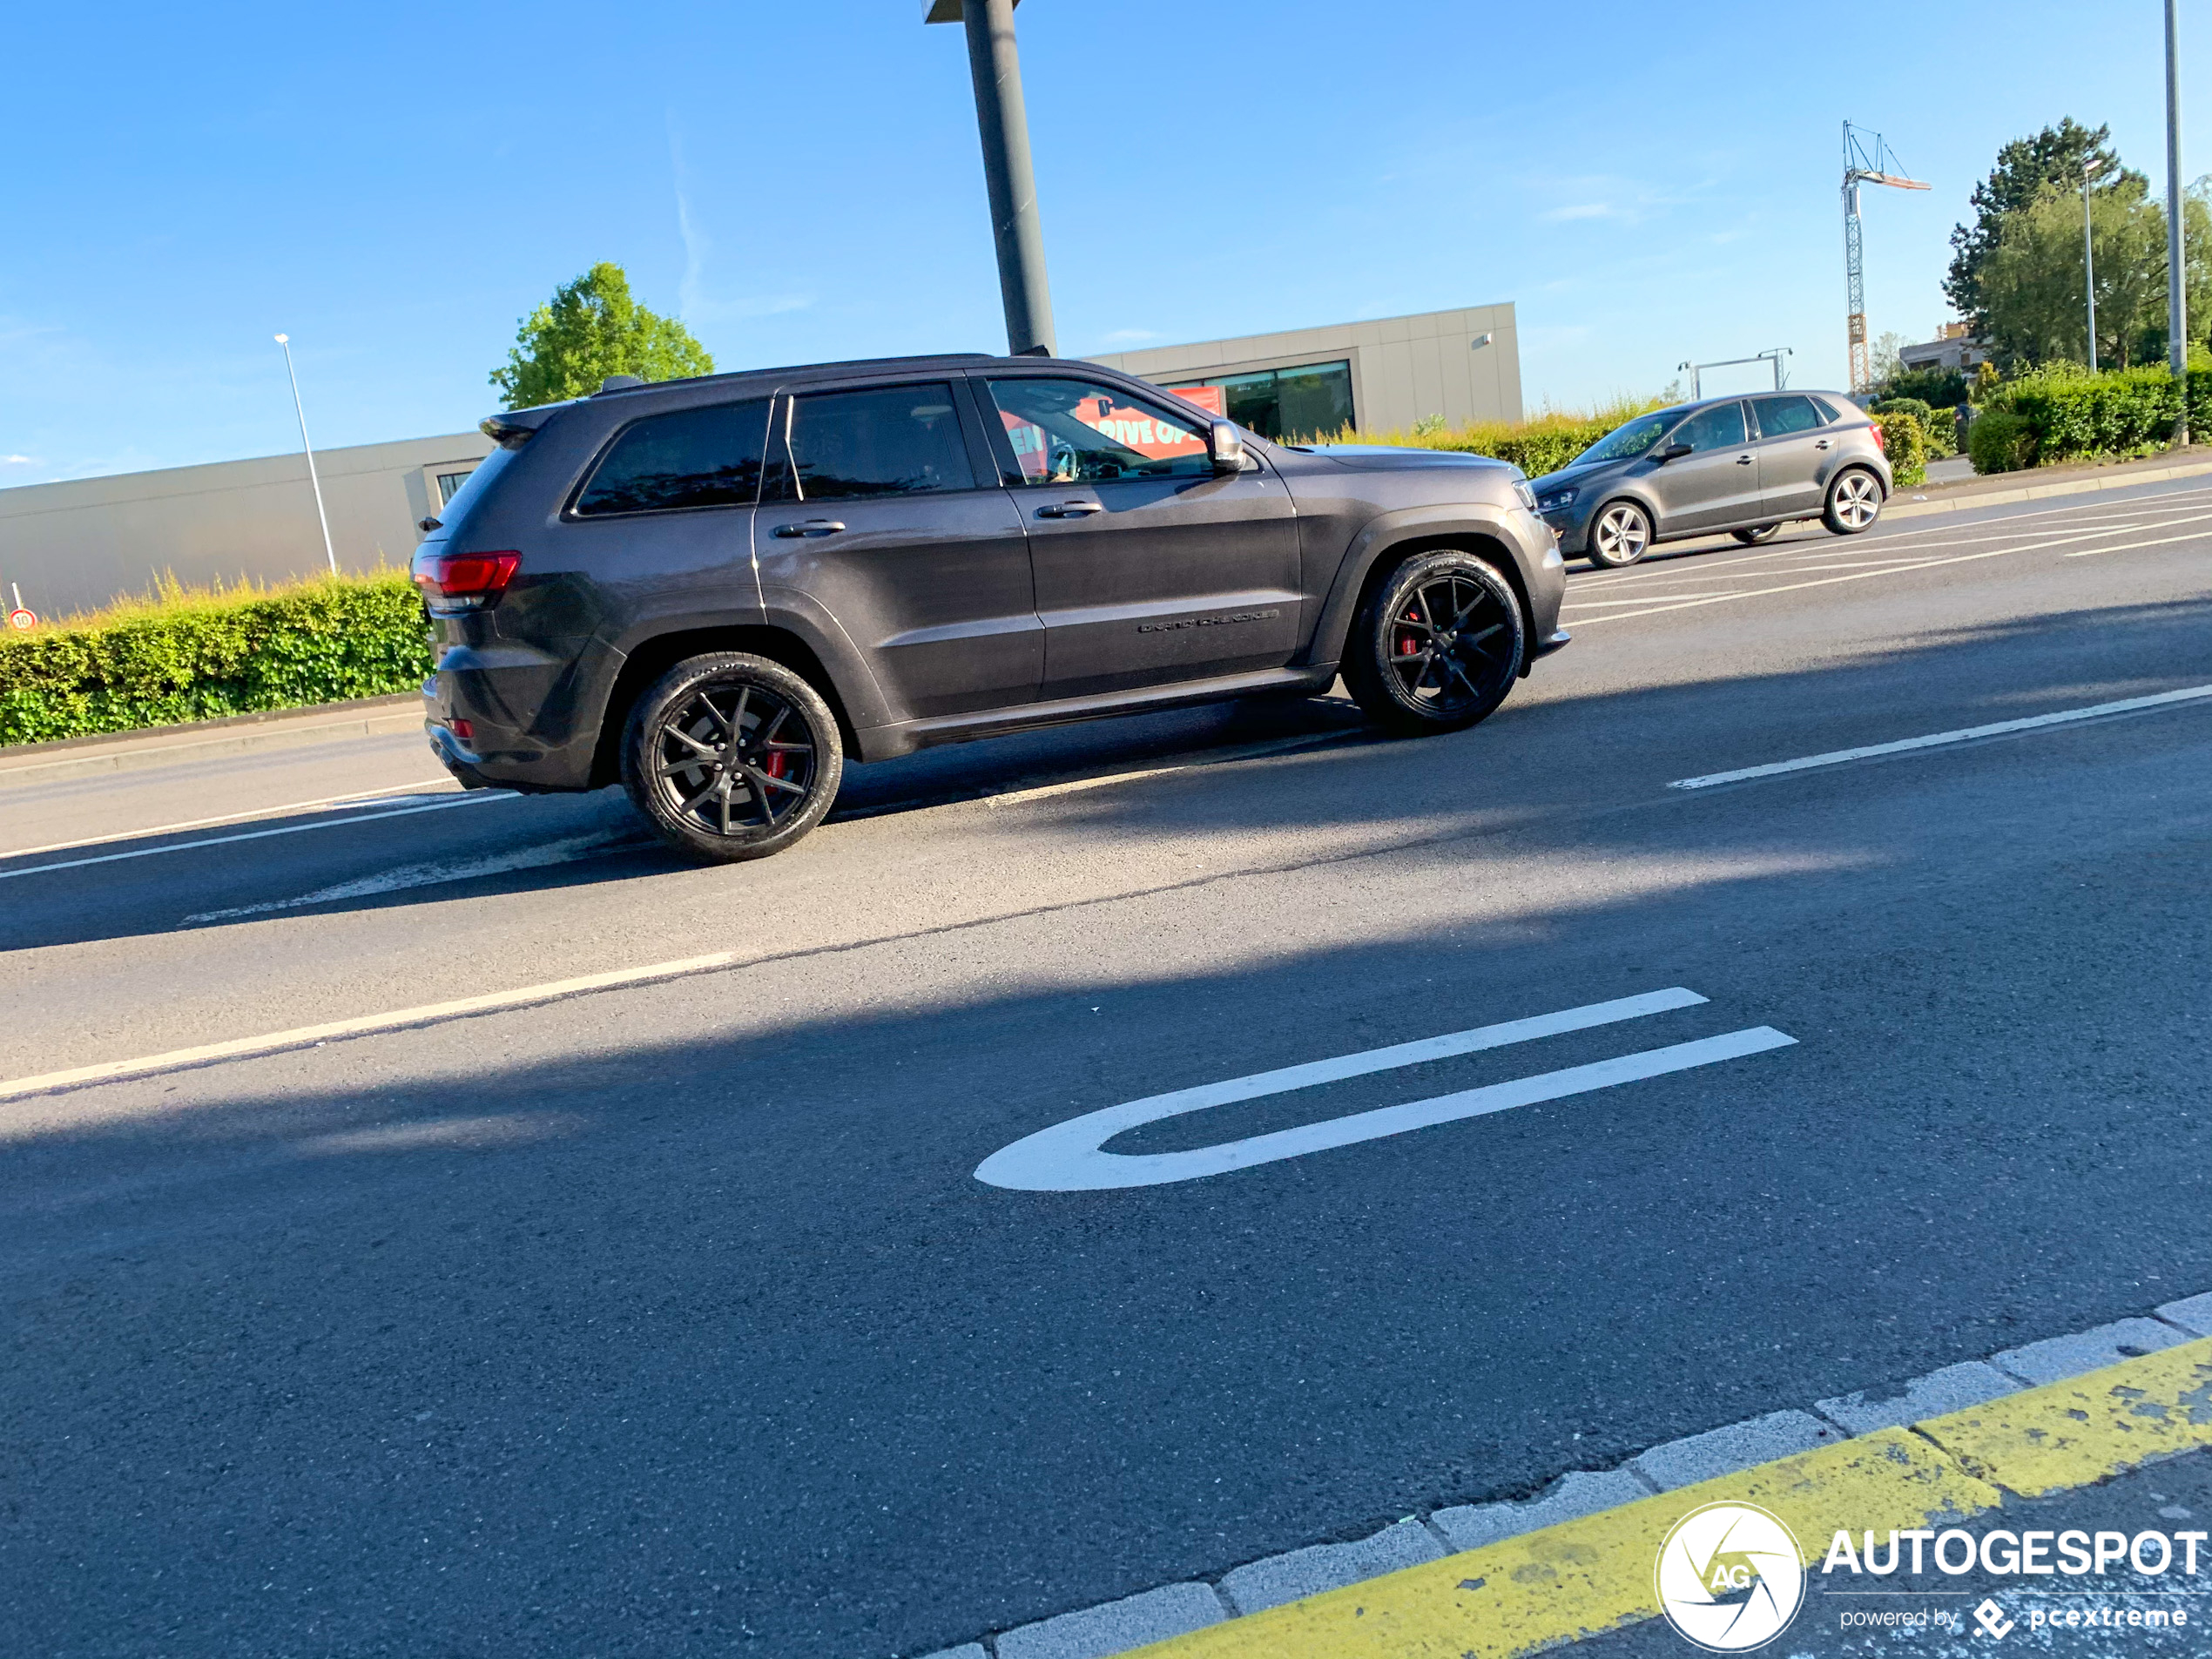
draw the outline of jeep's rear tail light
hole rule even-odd
[[[520,553],[509,550],[479,553],[455,554],[441,552],[418,555],[412,566],[413,579],[428,608],[435,613],[447,614],[489,609],[498,602],[520,565]]]

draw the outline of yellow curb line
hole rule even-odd
[[[1964,1518],[2000,1506],[2009,1494],[2027,1498],[2079,1487],[2155,1460],[2212,1446],[2212,1337],[1903,1428],[1881,1431],[1193,1632],[1138,1650],[1150,1659],[1507,1659],[1657,1615],[1654,1575],[1659,1546],[1676,1521],[1704,1503],[1730,1500],[1760,1505],[1785,1521],[1816,1568],[1837,1529],[1886,1531]]]

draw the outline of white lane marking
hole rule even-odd
[[[983,798],[984,804],[992,806],[1015,805],[1050,797],[1186,772],[1318,745],[1342,738],[1345,732],[1330,732],[1284,738],[1245,746],[1239,749],[1164,766],[1123,772],[1002,792]]]
[[[470,792],[461,797],[388,812],[362,814],[200,840],[0,872],[0,880],[307,832],[359,824],[381,821],[415,814],[516,798],[511,791],[483,791]]]
[[[0,1081],[0,1101],[92,1083],[123,1079],[225,1060],[311,1047],[326,1041],[423,1025],[481,1013],[525,1007],[588,993],[680,977],[738,965],[739,952],[727,951],[604,973],[260,1035],[147,1055]]]
[[[1828,585],[1912,572],[1926,569],[2032,551],[2080,537],[2071,536],[1934,559],[1923,559],[1910,564],[1793,583],[1740,593],[1656,600],[1649,608],[1579,619],[1579,625],[1585,626],[1750,597],[1763,597]],[[2100,553],[2129,550],[2135,547],[2161,545],[2166,543],[2155,541],[2097,550]],[[2165,540],[2168,541],[2195,541],[2212,537],[2212,529],[2195,535]]]
[[[2200,531],[2186,536],[2141,541],[2110,548],[2094,548],[2077,550],[2065,554],[2066,557],[2094,556],[2113,552],[2202,540],[2211,532]]]
[[[1233,1102],[1270,1096],[1364,1073],[1517,1042],[1703,1002],[1705,998],[1679,988],[1150,1097],[1082,1115],[1015,1142],[988,1157],[974,1172],[979,1181],[1004,1189],[1035,1191],[1107,1190],[1197,1179],[1701,1066],[1795,1043],[1795,1039],[1769,1027],[1747,1029],[1199,1148],[1163,1154],[1114,1154],[1103,1150],[1105,1142],[1134,1128]]]
[[[1928,735],[1673,781],[1667,786],[1676,789],[1697,789],[1965,742],[2001,734],[2134,712],[2212,698],[2212,684],[2167,692]]]
[[[2001,540],[2021,533],[2013,527],[2029,519],[2082,513],[2094,509],[2121,515],[2166,514],[2165,523],[2192,522],[2188,517],[2172,516],[2202,502],[2183,498],[2212,494],[2212,489],[2195,489],[2153,499],[2043,509],[1961,524],[1932,525],[1921,529],[1887,530],[1871,535],[1868,545],[1905,547],[1897,558],[1919,557],[1931,549]],[[1747,566],[1772,560],[1799,559],[1827,544],[1824,537],[1798,537],[1759,553],[1738,553],[1722,546],[1703,553],[1670,551],[1649,563],[1618,571],[1575,572],[1569,579],[1569,590],[1623,584],[1643,586],[1667,581],[1736,580]],[[2101,524],[2054,536],[2047,545],[2067,539],[2088,539],[2114,527]],[[1753,577],[1778,572],[1750,571]]]
[[[63,842],[0,852],[0,860],[30,856],[201,828],[248,819],[275,817],[338,805],[367,805],[401,804],[420,798],[422,791],[448,792],[460,787],[448,779],[431,779],[299,802],[291,803]]]
[[[223,921],[539,867],[549,867],[592,857],[624,846],[646,844],[611,831],[567,839],[474,859],[448,860],[402,867],[314,891],[297,897],[201,913],[184,918],[188,924]]]

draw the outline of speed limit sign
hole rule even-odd
[[[8,612],[7,618],[8,624],[11,629],[20,631],[25,631],[34,629],[37,624],[37,617],[28,609],[18,606]]]

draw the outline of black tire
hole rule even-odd
[[[1868,469],[1855,467],[1840,471],[1829,485],[1824,506],[1823,519],[1826,528],[1834,535],[1849,536],[1863,532],[1877,521],[1885,498],[1878,477]]]
[[[1624,568],[1638,562],[1649,550],[1653,539],[1653,526],[1649,512],[1633,500],[1621,499],[1604,503],[1593,516],[1589,526],[1587,556],[1593,565],[1610,569]]]
[[[1782,526],[1779,522],[1745,529],[1740,529],[1730,532],[1735,539],[1744,545],[1758,545],[1772,540],[1778,533]]]
[[[1449,550],[1414,555],[1380,579],[1355,619],[1341,670],[1354,700],[1372,721],[1393,731],[1414,734],[1464,729],[1484,718],[1504,701],[1527,658],[1527,627],[1515,592],[1494,564],[1470,553]]]
[[[837,720],[820,695],[801,677],[775,661],[744,652],[701,655],[676,664],[637,701],[626,725],[621,755],[623,782],[632,801],[664,839],[685,853],[708,861],[733,862],[765,857],[787,848],[820,821],[835,798],[843,767]]]

